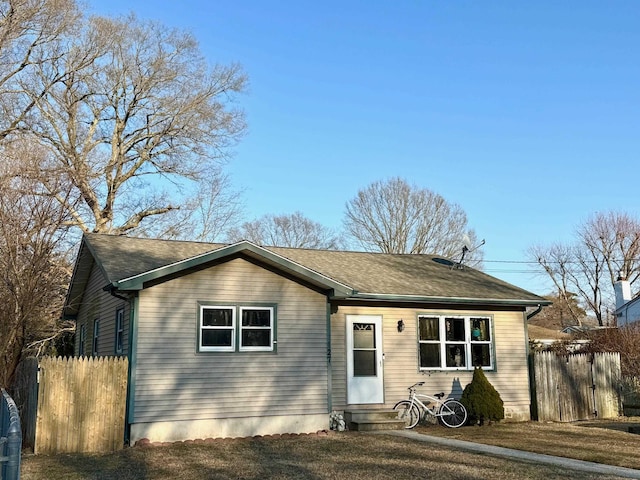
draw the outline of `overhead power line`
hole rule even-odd
[[[506,260],[483,260],[483,263],[490,263],[513,264],[540,265],[539,262],[535,261]],[[598,263],[598,260],[588,260],[584,259],[586,260],[576,261],[572,260],[560,261],[549,260],[544,262],[551,264],[569,264]],[[620,263],[626,261],[623,259],[610,259],[610,261],[616,263]],[[634,258],[625,260],[628,262],[640,262],[640,258]]]

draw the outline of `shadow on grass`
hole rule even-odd
[[[23,456],[21,478],[25,480],[33,479],[38,480],[52,479],[77,480],[145,480],[149,478],[146,462],[135,455],[132,450],[124,450],[111,454],[83,454],[35,455]]]
[[[150,480],[237,479],[242,480],[275,479],[284,480],[297,479],[394,480],[424,478],[471,480],[476,479],[502,480],[527,478],[554,479],[577,478],[581,479],[600,478],[557,468],[461,451],[390,436],[348,432],[326,436],[297,436],[274,438],[229,439],[200,444],[173,444],[165,446],[134,447],[109,455],[82,455],[28,456],[24,458],[22,480]]]

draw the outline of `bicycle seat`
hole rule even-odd
[[[433,395],[436,398],[440,400],[445,396],[445,393],[443,392],[439,393],[437,393]]]

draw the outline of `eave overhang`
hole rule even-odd
[[[546,306],[553,303],[545,299],[507,299],[485,298],[452,297],[434,296],[397,295],[356,292],[348,298],[352,300],[367,302],[387,302],[410,303],[435,304],[467,305],[472,306],[498,306],[531,307]]]
[[[330,297],[343,298],[353,295],[354,290],[350,287],[269,250],[247,241],[243,241],[214,250],[127,278],[112,282],[106,288],[119,291],[134,291],[144,289],[149,283],[159,281],[166,277],[178,275],[182,272],[239,255],[245,256],[258,261],[295,278],[298,278],[322,290],[330,292]]]
[[[77,315],[82,297],[84,294],[92,269],[97,266],[106,280],[108,277],[103,267],[97,259],[97,257],[90,243],[83,237],[78,251],[78,255],[76,260],[71,278],[71,283],[67,291],[63,307],[62,314],[62,319],[74,319]]]

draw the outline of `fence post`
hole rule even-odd
[[[6,434],[6,454],[7,459],[5,465],[2,466],[3,480],[20,480],[20,474],[21,453],[22,435],[19,414],[16,404],[4,389],[2,389],[2,408],[9,417],[9,421],[4,423],[8,423],[8,427],[7,431],[1,433]]]
[[[9,458],[7,463],[6,472],[6,480],[19,480],[20,476],[21,451],[22,435],[19,421],[11,424],[7,437],[7,453]]]

